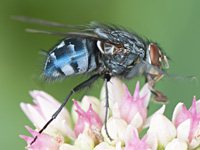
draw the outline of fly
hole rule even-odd
[[[47,26],[65,28],[74,30],[77,32],[70,32],[66,33],[46,31],[40,30],[28,29],[29,32],[49,34],[58,35],[66,37],[52,49],[47,54],[47,58],[44,67],[43,75],[48,79],[52,80],[61,79],[72,76],[91,73],[92,75],[89,79],[83,82],[72,89],[67,97],[59,108],[52,116],[52,117],[38,133],[42,133],[52,121],[56,118],[67,102],[72,94],[84,88],[89,86],[99,78],[103,77],[106,91],[106,111],[104,124],[106,133],[109,139],[112,140],[106,127],[109,106],[108,95],[107,82],[109,82],[112,77],[118,77],[124,79],[131,79],[138,75],[144,75],[149,86],[150,91],[154,94],[154,100],[161,102],[167,102],[167,97],[162,93],[154,89],[155,83],[164,76],[172,76],[164,72],[162,67],[169,68],[167,57],[156,43],[144,40],[135,33],[128,31],[124,28],[112,25],[108,25],[97,23],[90,23],[89,25],[81,26],[72,26],[41,20],[16,16],[15,19],[23,21]],[[36,136],[31,144],[33,144],[37,138]]]

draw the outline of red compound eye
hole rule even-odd
[[[150,54],[151,64],[153,65],[157,65],[159,61],[160,53],[159,55],[159,50],[157,46],[153,44],[151,44],[150,47]]]

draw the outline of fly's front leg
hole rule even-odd
[[[160,102],[167,102],[167,97],[162,93],[154,89],[155,83],[160,79],[164,76],[163,75],[159,73],[159,74],[156,75],[152,74],[148,74],[146,75],[147,81],[148,82],[151,93],[155,95],[154,97],[153,97],[155,101]]]

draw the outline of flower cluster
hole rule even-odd
[[[53,98],[53,97],[42,91],[34,91],[30,93],[34,100],[35,105],[21,103],[21,107],[36,128],[36,130],[31,129],[30,127],[26,126],[27,130],[32,134],[33,138],[28,136],[20,135],[20,137],[26,140],[28,145],[25,149],[34,150],[158,150],[179,150],[196,149],[200,148],[200,100],[196,102],[196,97],[194,97],[192,107],[188,110],[183,103],[178,103],[173,113],[172,121],[163,115],[166,106],[164,105],[152,115],[148,117],[148,106],[151,94],[147,84],[146,83],[140,91],[139,82],[137,82],[133,97],[126,86],[118,79],[114,77],[108,85],[109,95],[109,102],[110,106],[109,111],[109,115],[107,123],[108,132],[112,140],[107,136],[104,125],[105,111],[105,87],[102,88],[101,96],[100,100],[91,96],[84,96],[81,102],[73,100],[74,104],[71,110],[71,117],[67,109],[63,109],[58,116],[47,128],[43,133],[39,134],[38,132],[61,104]],[[140,133],[147,127],[147,133],[141,138],[139,137]],[[32,144],[31,143],[35,136],[37,136],[37,140]],[[75,125],[73,126],[73,121]]]

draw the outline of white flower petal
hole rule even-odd
[[[133,133],[135,132],[133,132],[135,128],[132,124],[129,124],[126,129],[125,132],[125,145],[129,145],[127,144],[131,142],[133,138]],[[138,133],[137,131],[136,133]]]
[[[62,144],[59,148],[59,150],[83,150],[78,148],[78,147],[70,145],[71,144]]]
[[[92,150],[116,150],[115,147],[111,146],[107,143],[105,142],[103,142],[99,144]]]
[[[191,142],[189,144],[189,149],[194,149],[200,145],[200,143],[199,139],[197,139],[193,138]],[[198,150],[198,149],[197,148],[197,150]]]
[[[122,150],[121,146],[121,142],[118,142],[116,145],[116,146],[115,150]]]
[[[109,100],[109,105],[111,109],[113,108],[113,104],[116,102],[120,104],[121,101],[123,97],[125,92],[123,87],[123,83],[121,82],[119,78],[115,77],[112,77],[110,82],[108,82]],[[101,92],[101,101],[105,101],[106,99],[105,91],[105,87],[103,85]]]
[[[156,134],[152,133],[149,133],[146,139],[146,143],[150,145],[151,149],[152,150],[157,150],[158,144],[158,142]]]
[[[78,115],[76,111],[77,109],[75,105],[76,104],[73,104],[71,110],[72,118],[74,123],[76,123],[78,119]],[[81,105],[80,101],[77,101],[78,105],[81,106]]]
[[[132,124],[136,129],[140,129],[138,128],[142,127],[143,123],[143,119],[139,112],[138,111],[132,120],[130,124]]]
[[[64,120],[61,122],[62,126],[62,129],[63,133],[66,133],[64,134],[72,140],[75,140],[76,138],[74,130],[66,124],[66,120]]]
[[[57,110],[60,106],[61,104],[54,99],[53,97],[49,96],[48,95],[43,93],[43,96],[39,95],[35,98],[37,98],[37,103],[38,105],[41,109],[43,115],[46,119],[47,122],[51,117]],[[71,119],[69,113],[66,108],[63,108],[59,115],[56,118],[51,124],[53,126],[59,130],[60,128],[60,123],[62,120],[66,120],[66,123],[70,126],[72,126],[71,121]],[[50,98],[51,99],[46,99],[45,96]]]
[[[148,83],[147,83],[143,86],[143,88],[140,90],[140,93],[139,93],[140,97],[143,97],[144,95],[146,95],[146,97],[144,101],[144,107],[147,108],[149,104],[150,98],[151,97],[151,93],[149,89],[149,86]],[[147,95],[146,94],[147,94]]]
[[[200,100],[199,100],[197,101],[196,102],[196,108],[198,114],[200,111]]]
[[[22,109],[25,113],[27,116],[35,126],[37,128],[42,128],[43,126],[46,122],[47,121],[43,119],[45,118],[37,111],[33,105],[29,104],[21,103],[20,105]]]
[[[200,124],[199,122],[199,126],[194,135],[191,142],[189,144],[189,149],[194,149],[198,146],[200,145]]]
[[[82,150],[93,150],[94,147],[94,143],[93,138],[88,135],[84,133],[83,133],[79,134],[79,135],[74,144],[75,146],[80,148]]]
[[[98,115],[100,111],[100,102],[96,97],[90,96],[84,96],[81,102],[81,105],[80,105],[83,110],[86,111],[89,109],[90,104],[92,104],[92,108]]]
[[[144,129],[148,127],[149,127],[152,117],[157,114],[163,114],[165,110],[165,106],[166,107],[164,104],[163,106],[149,117],[148,117],[144,123],[143,128]]]
[[[159,146],[160,147],[165,147],[170,141],[176,137],[176,129],[175,127],[170,120],[163,115],[159,114],[155,114],[150,123],[150,126],[148,131],[147,132],[148,136],[151,132],[152,133],[156,134],[158,140]]]
[[[105,126],[102,127],[102,131],[101,131],[103,138],[104,136],[104,141],[109,143],[111,145],[115,145],[119,142],[121,141],[123,146],[124,144],[125,136],[125,132],[127,125],[127,123],[123,120],[119,118],[112,117],[108,120],[107,125],[108,132],[109,134],[112,139],[112,140],[111,142],[109,138],[108,138],[105,130]]]
[[[165,149],[166,150],[187,150],[187,146],[186,142],[183,141],[179,139],[174,139],[169,143],[168,143]]]
[[[41,108],[41,110],[43,110],[44,117],[46,117],[46,119],[49,119],[49,113],[50,115],[52,114],[60,107],[61,103],[60,103],[54,98],[50,95],[42,91],[38,91],[36,90],[29,93],[34,97],[34,98],[37,102],[37,103]],[[62,116],[64,116],[65,119],[67,119],[67,121],[70,125],[71,122],[69,113],[67,109],[65,108],[63,108],[61,112],[59,113],[63,115],[59,115]],[[61,120],[63,120],[62,118]]]
[[[101,104],[100,108],[101,106],[99,116],[101,119],[103,123],[105,119],[106,106],[105,108],[106,105],[104,100],[103,102],[102,100]],[[108,115],[109,113],[109,108],[108,110]]]
[[[182,112],[183,108],[182,110],[183,103],[178,103],[175,108],[173,114],[172,118],[172,122],[175,126],[175,122],[177,118],[177,116]]]
[[[116,101],[114,105],[113,104],[112,115],[113,117],[120,118],[120,114],[119,105]]]
[[[179,125],[177,129],[177,138],[186,142],[189,142],[188,136],[189,138],[190,128],[191,121],[192,120],[188,119],[186,120]]]

